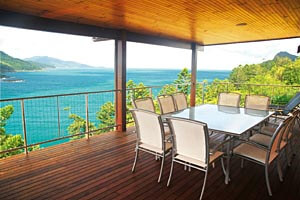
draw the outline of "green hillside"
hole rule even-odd
[[[287,53],[288,52],[280,52],[275,56],[273,60],[266,61],[262,63],[258,64],[251,64],[241,65],[233,69],[230,75],[229,80],[232,82],[238,83],[273,84],[296,85],[300,85],[300,58]]]
[[[2,51],[0,51],[0,72],[8,72],[19,71],[36,70],[40,70],[43,68],[47,68],[52,67],[47,65],[35,62],[29,61],[25,61],[21,59],[15,58],[11,56],[10,56]]]

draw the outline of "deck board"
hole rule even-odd
[[[146,153],[141,153],[137,164],[135,173],[130,173],[134,158],[135,136],[130,127],[126,133],[113,132],[91,137],[88,141],[86,138],[31,152],[27,157],[23,154],[0,160],[0,199],[99,199],[103,200],[120,199],[198,199],[200,194],[203,181],[204,173],[196,170],[184,171],[181,165],[175,163],[172,181],[170,187],[166,187],[171,162],[170,157],[167,157],[161,183],[157,183],[160,161],[155,161],[153,156]],[[210,168],[208,179],[203,199],[269,199],[265,183],[263,167],[247,162],[242,170],[240,166],[240,160],[234,157],[231,161],[231,180],[228,186],[224,184],[224,176],[218,161],[215,168]],[[300,141],[298,136],[295,146],[297,154],[293,159],[292,167],[284,166],[285,156],[281,155],[284,175],[284,183],[279,182],[275,165],[270,166],[270,178],[273,195],[272,199],[300,199],[299,187],[300,183]],[[299,134],[299,130],[294,130]]]

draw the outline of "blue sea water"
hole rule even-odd
[[[99,91],[114,89],[114,73],[113,69],[105,69],[95,69],[51,70],[35,72],[21,72],[7,73],[8,76],[23,80],[23,82],[0,82],[0,98],[3,99],[29,97],[62,94]],[[40,142],[68,135],[68,127],[73,121],[68,117],[71,112],[85,118],[85,95],[78,95],[76,96],[56,97],[41,99],[25,100],[25,108],[27,139],[29,144]],[[147,86],[158,86],[172,83],[176,79],[180,70],[144,69],[128,69],[127,74],[127,80],[133,80],[137,83],[142,82]],[[14,112],[10,119],[7,121],[6,132],[13,134],[23,134],[22,123],[22,119],[20,101],[0,102],[0,107],[7,105],[14,105]],[[103,104],[107,101],[114,101],[114,94],[110,93],[88,95],[89,107],[89,120],[97,126],[99,122],[96,118],[96,113]],[[197,80],[200,81],[206,80],[210,82],[217,78],[222,80],[228,78],[230,71],[197,71]],[[54,145],[69,140],[67,139],[41,145],[43,147]],[[60,123],[58,123],[58,115],[60,119]],[[57,108],[59,105],[59,111]]]

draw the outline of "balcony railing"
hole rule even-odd
[[[23,144],[16,147],[0,150],[0,155],[6,154],[12,152],[27,152],[39,144],[42,148],[85,136],[87,138],[95,134],[99,134],[102,132],[108,132],[118,126],[115,122],[115,97],[119,90],[102,91],[78,93],[55,95],[20,98],[0,100],[0,107],[2,108],[8,105],[13,106],[14,112],[7,122],[5,127],[6,133],[14,135],[18,134],[22,135]],[[300,86],[273,85],[261,84],[244,84],[224,82],[210,83],[202,82],[197,84],[196,99],[196,104],[213,103],[217,103],[217,96],[219,92],[238,92],[242,94],[241,106],[243,106],[243,100],[246,94],[257,94],[270,96],[273,105],[277,106],[286,104],[288,100],[300,91]],[[147,96],[153,97],[157,111],[159,110],[156,100],[157,96],[161,94],[179,92],[186,92],[189,101],[190,88],[190,84],[173,85],[153,86],[139,88],[127,88],[127,123],[133,123],[129,110],[132,106],[132,99]]]

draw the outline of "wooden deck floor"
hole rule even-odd
[[[134,156],[135,136],[130,128],[126,133],[107,133],[100,136],[91,137],[90,140],[83,139],[31,152],[28,156],[20,155],[0,160],[0,199],[100,199],[104,200],[121,199],[180,199],[185,200],[198,199],[205,174],[196,170],[184,171],[181,165],[175,165],[171,186],[167,189],[166,184],[170,168],[170,157],[167,158],[161,183],[157,184],[157,180],[160,164],[152,155],[141,153],[135,173],[131,173]],[[241,170],[239,161],[236,157],[231,159],[231,181],[228,186],[224,184],[224,179],[219,163],[210,171],[203,199],[292,199],[300,199],[300,145],[298,139],[297,146],[297,154],[294,158],[292,166],[288,168],[285,164],[283,168],[285,177],[283,183],[279,182],[275,166],[270,167],[270,179],[274,197],[269,198],[265,184],[264,173],[264,168],[245,161],[245,167]]]

